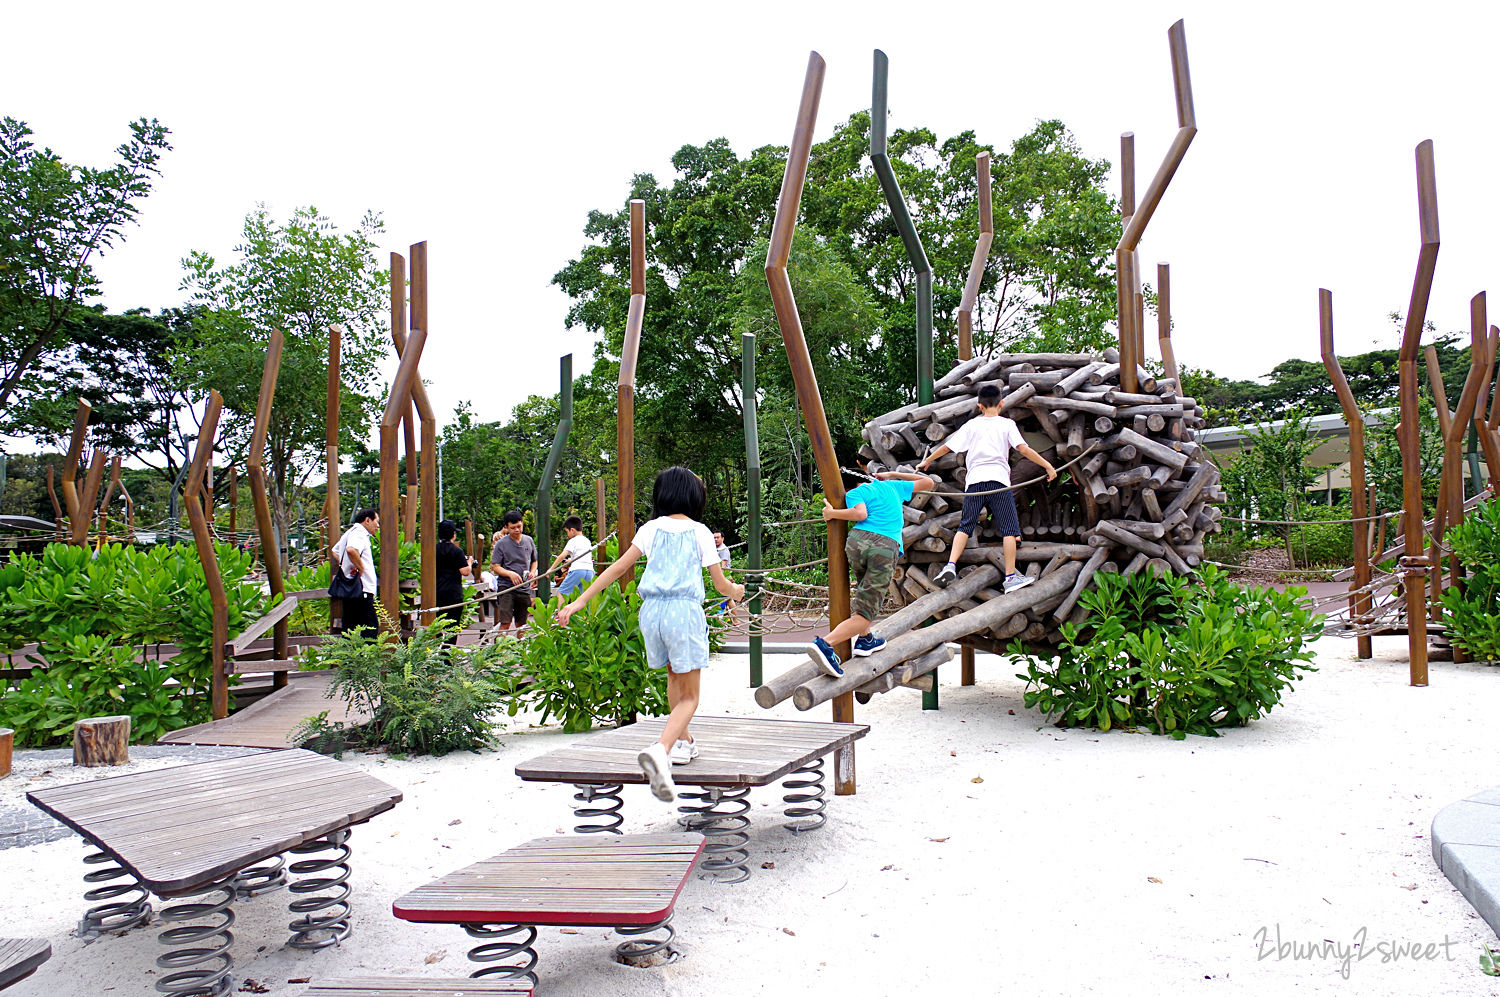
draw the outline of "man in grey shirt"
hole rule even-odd
[[[522,515],[518,510],[505,513],[502,531],[504,535],[494,545],[491,556],[491,569],[497,577],[500,591],[496,605],[497,620],[502,633],[514,626],[517,631],[525,626],[537,577],[537,554],[534,540],[523,533]]]

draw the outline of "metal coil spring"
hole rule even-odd
[[[680,799],[705,801],[700,805],[684,805],[677,808],[682,815],[677,822],[686,830],[702,833],[708,838],[699,867],[700,878],[726,884],[741,882],[749,878],[747,842],[749,837],[744,829],[750,825],[748,797],[750,786],[727,790],[719,787],[706,787],[703,791],[678,793]]]
[[[302,878],[288,886],[288,891],[298,896],[288,904],[291,913],[305,915],[287,925],[293,933],[286,943],[290,948],[319,949],[338,943],[350,933],[349,872],[348,858],[352,852],[347,842],[351,831],[344,829],[292,848],[292,853],[299,854],[333,851],[333,856],[292,862],[289,873]]]
[[[284,887],[288,880],[284,855],[275,855],[258,865],[243,869],[236,873],[234,882],[237,899],[246,899]]]
[[[783,782],[783,789],[794,791],[785,794],[783,800],[787,805],[783,814],[793,821],[783,825],[795,835],[819,829],[826,823],[827,817],[824,811],[826,806],[824,758],[818,758],[791,773]]]
[[[108,864],[107,867],[87,872],[83,878],[88,884],[105,883],[124,878],[129,881],[89,889],[84,894],[85,902],[98,904],[86,910],[79,925],[79,934],[94,934],[107,931],[121,931],[149,922],[152,912],[148,892],[135,876],[120,865],[96,843],[85,838],[85,847],[99,849],[85,856],[84,861],[88,866]],[[102,901],[111,901],[128,894],[136,894],[130,899],[118,902],[98,903]]]
[[[526,979],[535,987],[538,982],[538,975],[533,971],[539,958],[533,946],[537,937],[536,927],[530,925],[475,923],[466,923],[461,926],[470,937],[487,940],[469,950],[468,957],[473,962],[488,963],[520,959],[520,964],[485,966],[469,974],[471,979]],[[519,933],[523,934],[520,939],[508,941],[500,940]]]
[[[677,961],[681,954],[669,946],[675,938],[675,930],[670,922],[672,916],[670,912],[665,919],[655,924],[640,926],[616,926],[613,930],[620,935],[627,936],[627,940],[618,944],[614,949],[615,960],[630,965],[660,965]],[[634,937],[658,931],[664,932],[664,938],[646,938]],[[660,960],[651,958],[665,951],[665,957]]]
[[[572,798],[580,804],[574,806],[575,817],[580,820],[588,820],[597,822],[577,824],[573,829],[575,833],[605,833],[622,834],[620,827],[623,823],[623,817],[620,812],[623,806],[622,792],[623,784],[590,785],[574,784],[577,791]],[[604,806],[596,805],[594,801],[608,801]]]
[[[234,936],[230,928],[236,920],[232,905],[235,898],[234,876],[231,875],[199,891],[199,895],[216,899],[174,905],[161,910],[160,915],[163,922],[182,922],[218,918],[214,923],[166,928],[157,937],[163,945],[180,946],[155,959],[157,966],[166,969],[177,970],[157,980],[154,985],[158,992],[171,995],[205,995],[219,997],[230,992],[234,983],[228,978],[234,964],[231,952]]]

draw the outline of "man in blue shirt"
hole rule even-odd
[[[833,678],[843,675],[841,660],[832,646],[854,637],[853,655],[869,656],[886,643],[871,631],[872,620],[878,615],[893,576],[895,562],[903,551],[901,536],[904,525],[903,505],[916,492],[930,490],[934,483],[925,475],[891,470],[845,493],[845,509],[836,509],[826,501],[822,514],[824,520],[842,519],[859,525],[851,527],[844,549],[855,581],[851,595],[851,615],[824,637],[817,637],[809,644],[809,657]]]

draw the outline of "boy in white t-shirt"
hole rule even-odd
[[[1016,553],[1020,530],[1014,500],[1010,489],[1010,451],[1014,449],[1046,471],[1048,481],[1056,479],[1056,469],[1026,443],[1014,421],[1000,415],[1001,393],[995,384],[985,384],[978,393],[979,415],[948,436],[942,445],[919,464],[919,470],[924,470],[934,460],[950,452],[965,452],[966,486],[960,526],[956,532],[950,560],[933,580],[943,588],[957,579],[957,563],[970,537],[975,531],[981,510],[988,508],[1002,535],[1006,576],[1002,587],[1007,594],[1032,583],[1033,579],[1016,572]]]
[[[569,540],[548,572],[563,568],[565,575],[556,589],[559,595],[570,595],[594,579],[593,545],[582,531],[583,522],[579,516],[570,516],[564,522],[564,529]]]

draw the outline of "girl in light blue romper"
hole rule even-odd
[[[637,533],[631,546],[576,599],[559,610],[555,620],[564,628],[571,617],[605,587],[622,577],[644,553],[649,558],[637,589],[642,598],[639,620],[650,668],[668,668],[668,699],[670,712],[659,740],[640,752],[638,760],[657,798],[669,803],[676,798],[669,766],[690,762],[699,752],[687,729],[699,703],[700,671],[708,662],[707,626],[703,610],[704,592],[701,569],[708,568],[719,593],[735,600],[743,599],[744,587],[727,579],[711,532],[700,522],[707,497],[702,482],[691,470],[681,466],[664,469],[653,484],[653,517]]]

